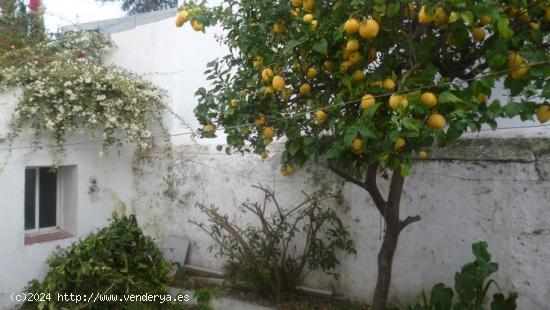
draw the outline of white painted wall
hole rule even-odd
[[[520,145],[511,140],[486,140],[473,147],[463,147],[451,151],[443,150],[434,160],[418,162],[406,183],[402,205],[402,216],[421,214],[422,222],[413,224],[402,233],[396,255],[391,292],[393,301],[408,301],[440,281],[453,286],[454,274],[463,264],[472,260],[471,244],[481,240],[488,240],[491,254],[501,267],[496,278],[503,289],[516,291],[520,293],[519,309],[546,310],[550,301],[550,250],[547,246],[550,242],[550,156],[532,153],[529,142]],[[209,253],[208,247],[214,244],[205,233],[187,221],[206,221],[205,216],[196,207],[196,203],[214,204],[243,227],[244,223],[254,223],[253,219],[235,211],[242,201],[260,201],[259,192],[249,187],[258,183],[268,185],[275,189],[284,205],[289,206],[301,201],[301,190],[311,191],[325,187],[339,187],[343,180],[330,173],[319,163],[320,169],[309,167],[290,177],[282,177],[279,171],[279,153],[281,145],[273,146],[273,157],[263,162],[256,156],[226,155],[218,152],[212,147],[198,145],[177,147],[173,161],[155,152],[147,159],[135,163],[134,186],[135,190],[134,203],[140,224],[151,234],[162,242],[170,236],[188,238],[191,242],[188,260],[190,264],[221,270],[224,260]],[[337,270],[341,277],[339,282],[316,274],[308,278],[308,286],[334,289],[345,296],[369,301],[376,281],[376,258],[380,243],[380,217],[367,193],[355,185],[345,183],[343,187],[344,199],[340,213],[356,244],[358,252],[357,257],[343,257],[341,267]],[[464,160],[450,161],[455,156]],[[387,188],[387,184],[381,182],[382,188]],[[550,148],[545,141],[543,147]]]
[[[9,146],[5,143],[0,143],[0,164],[3,168],[0,172],[0,229],[0,294],[0,309],[8,309],[14,306],[10,301],[10,293],[21,291],[29,280],[43,277],[47,271],[45,259],[57,246],[65,246],[94,230],[105,225],[106,221],[114,210],[121,207],[119,201],[129,202],[132,196],[131,182],[133,149],[129,146],[122,149],[120,155],[116,152],[105,158],[98,157],[99,144],[90,144],[68,147],[66,156],[60,165],[76,165],[76,175],[65,180],[72,183],[76,190],[72,193],[64,193],[67,199],[76,200],[76,205],[65,205],[75,222],[66,223],[66,230],[74,233],[74,238],[32,245],[24,245],[24,174],[26,166],[50,166],[53,162],[51,149],[32,151],[27,149],[15,150],[10,154],[4,148]],[[13,102],[13,94],[0,94],[0,115],[5,117],[11,114],[7,102]],[[22,137],[14,142],[14,146],[28,146],[34,139],[25,132]],[[96,178],[99,190],[90,195],[90,178]],[[90,139],[84,136],[70,138],[68,143]],[[0,140],[6,134],[0,131]],[[48,143],[45,138],[44,144]]]
[[[127,31],[111,34],[112,39],[116,42],[117,47],[105,59],[105,63],[118,65],[137,73],[142,74],[146,78],[168,91],[170,108],[183,119],[185,124],[169,114],[166,119],[172,135],[196,129],[199,125],[194,116],[193,110],[197,102],[194,94],[197,89],[208,85],[204,75],[207,62],[211,61],[226,54],[226,49],[217,43],[214,36],[222,33],[218,27],[206,27],[206,33],[193,31],[188,22],[181,29],[174,26],[175,17],[157,22],[139,26]],[[194,143],[190,135],[174,136],[171,141],[176,144],[187,144]],[[199,141],[199,143],[217,144],[226,142],[224,137],[216,139]]]

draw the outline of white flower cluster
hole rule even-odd
[[[46,51],[53,50],[61,45],[55,53],[47,55],[47,61],[29,61],[23,65],[0,68],[0,76],[6,77],[4,80],[0,79],[0,87],[16,86],[22,89],[22,94],[11,123],[12,131],[10,138],[14,139],[23,128],[29,126],[34,129],[36,135],[40,136],[46,130],[53,133],[58,145],[63,144],[67,133],[86,131],[93,135],[101,131],[104,141],[102,152],[106,152],[110,146],[119,145],[124,141],[136,143],[140,149],[148,149],[152,143],[150,127],[156,123],[162,128],[162,117],[165,111],[164,92],[138,76],[118,67],[101,65],[95,58],[76,55],[74,51],[82,49],[82,44],[88,46],[91,39],[96,37],[82,32],[79,36],[72,34],[69,41],[65,36],[60,42],[47,42],[43,47]],[[104,49],[100,47],[95,49],[95,53]]]

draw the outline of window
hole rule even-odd
[[[25,230],[30,231],[34,231],[51,228],[56,228],[58,224],[57,218],[58,214],[58,175],[56,171],[48,167],[39,167],[35,168],[27,168],[25,172]]]
[[[63,166],[56,169],[49,167],[27,167],[25,170],[24,223],[24,227],[26,235],[25,240],[25,244],[30,244],[40,242],[50,241],[69,237],[76,232],[75,222],[76,216],[76,166]],[[38,239],[32,239],[38,236]]]

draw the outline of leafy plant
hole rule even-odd
[[[144,303],[99,302],[86,301],[79,304],[69,301],[57,300],[57,294],[78,294],[82,296],[97,293],[105,295],[142,294],[158,294],[167,295],[169,282],[168,275],[171,265],[163,257],[160,251],[151,238],[144,235],[137,223],[135,216],[121,217],[114,215],[110,220],[110,225],[90,235],[66,249],[61,249],[48,259],[49,270],[46,276],[42,281],[34,280],[28,284],[27,291],[32,293],[51,294],[51,299],[40,302],[28,302],[23,305],[22,309],[81,309],[85,304],[86,309],[152,309],[164,306],[157,303],[148,304]]]
[[[199,310],[211,310],[213,309],[209,306],[209,302],[214,298],[217,298],[222,296],[222,294],[219,289],[212,287],[205,287],[197,289],[194,293],[194,297],[196,300],[198,304],[196,305],[194,309]]]
[[[1,0],[0,5],[0,55],[8,51],[25,46],[31,46],[41,40],[45,37],[45,33],[43,15],[41,11],[37,9],[36,11],[27,8],[26,1],[18,0]]]
[[[475,260],[463,266],[460,271],[455,274],[455,283],[456,299],[453,289],[448,287],[441,283],[435,285],[432,289],[429,300],[425,293],[422,297],[422,304],[409,305],[405,308],[408,310],[484,310],[489,289],[493,285],[500,289],[495,281],[489,278],[492,274],[498,271],[498,264],[491,261],[491,256],[487,249],[489,245],[485,242],[479,242],[472,245],[472,251],[475,257]],[[507,296],[501,292],[493,294],[490,306],[490,310],[516,310],[517,293],[511,293]]]
[[[264,196],[263,202],[250,203],[246,202],[241,205],[241,211],[251,213],[259,220],[260,226],[250,225],[243,227],[218,212],[218,208],[213,206],[199,205],[200,210],[207,215],[210,225],[191,221],[208,234],[219,246],[219,254],[229,258],[229,276],[234,285],[256,291],[269,297],[283,299],[293,292],[309,272],[316,270],[330,272],[339,264],[336,251],[341,250],[354,255],[356,250],[348,232],[341,222],[334,208],[322,206],[323,201],[336,199],[338,195],[331,195],[318,192],[311,195],[304,194],[307,198],[296,206],[284,208],[278,202],[272,189],[260,185],[253,187],[263,192]],[[296,237],[304,237],[304,245],[296,243]],[[276,208],[270,209],[270,204]]]
[[[54,153],[63,155],[66,136],[71,133],[88,133],[93,139],[101,138],[103,148],[99,153],[102,157],[111,146],[120,146],[124,142],[131,142],[136,144],[140,150],[148,149],[152,144],[152,130],[154,126],[164,129],[162,120],[166,107],[164,103],[164,91],[138,76],[119,67],[102,65],[100,61],[101,56],[112,48],[113,44],[110,38],[94,32],[77,32],[62,34],[45,40],[34,46],[17,49],[0,54],[0,91],[15,87],[22,91],[11,121],[11,130],[8,136],[10,146],[25,128],[30,128],[39,144],[44,134],[51,134],[55,142]]]

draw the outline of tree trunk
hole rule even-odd
[[[384,200],[377,185],[377,181],[378,165],[372,165],[368,169],[365,181],[353,177],[340,168],[336,163],[329,161],[329,166],[331,170],[344,179],[361,187],[367,191],[373,199],[377,208],[384,219],[386,226],[383,242],[378,255],[378,276],[373,298],[372,310],[386,310],[391,281],[393,260],[397,245],[399,235],[402,230],[409,225],[420,220],[420,216],[409,216],[404,220],[400,220],[400,202],[403,190],[404,179],[398,168],[393,172],[387,200]]]
[[[399,231],[394,231],[388,227],[384,235],[383,242],[378,255],[378,276],[373,298],[372,310],[385,310],[390,288],[392,272],[393,259],[397,246]]]

